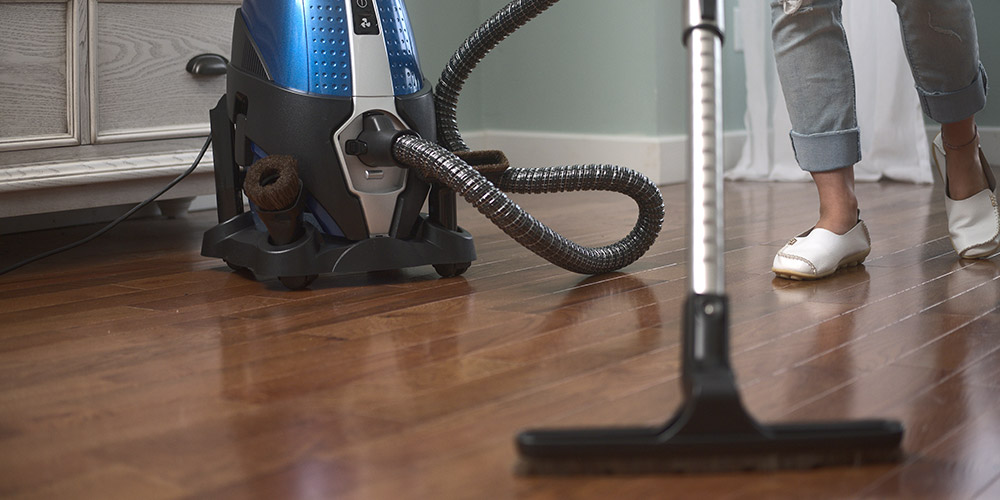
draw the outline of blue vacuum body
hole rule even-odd
[[[222,258],[233,268],[249,270],[258,278],[278,277],[291,288],[305,287],[317,274],[372,271],[432,264],[444,277],[462,273],[476,257],[471,236],[456,226],[454,193],[430,185],[395,163],[373,160],[358,137],[367,130],[412,131],[433,142],[436,136],[432,88],[422,75],[407,13],[403,0],[245,0],[235,14],[232,51],[227,73],[227,93],[212,112],[213,143],[220,224],[205,234],[202,255]],[[253,163],[275,154],[295,157],[302,189],[299,237],[295,242],[276,242],[270,238],[252,199],[250,212],[244,211],[242,180]],[[429,214],[420,213],[430,193]]]
[[[404,96],[417,94],[424,86],[411,28],[405,7],[401,0],[380,0],[377,5],[370,0],[333,0],[318,2],[285,2],[245,0],[241,10],[247,32],[253,40],[262,64],[277,85],[309,94],[344,97],[393,95]],[[354,81],[352,57],[355,53],[364,58],[361,79]],[[387,70],[392,89],[386,88],[386,75],[376,75]]]

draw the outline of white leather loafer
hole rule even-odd
[[[1000,250],[1000,212],[996,194],[997,182],[981,148],[978,150],[980,159],[989,187],[966,199],[954,201],[949,194],[946,172],[946,152],[941,135],[939,134],[934,140],[932,149],[934,162],[939,174],[945,183],[945,204],[950,236],[953,246],[961,258],[973,259],[987,257]]]
[[[853,228],[842,236],[821,228],[814,228],[790,240],[776,255],[773,262],[772,271],[778,276],[783,278],[801,280],[819,279],[830,275],[840,269],[861,264],[871,251],[871,239],[864,221],[859,221]]]

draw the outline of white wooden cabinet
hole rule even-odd
[[[0,0],[0,219],[31,214],[132,203],[146,198],[188,167],[209,133],[208,113],[225,91],[225,77],[189,74],[187,62],[202,53],[229,56],[233,19],[239,0],[136,1],[70,0]],[[210,153],[195,174],[164,197],[174,199],[214,193]]]

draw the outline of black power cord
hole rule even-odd
[[[8,273],[29,264],[81,246],[99,237],[112,229],[122,222],[154,201],[187,177],[197,168],[211,143],[211,136],[209,136],[191,166],[157,193],[134,207],[96,232],[80,240],[62,247],[42,253],[7,267],[0,269],[0,275]]]

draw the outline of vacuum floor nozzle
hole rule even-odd
[[[684,318],[683,363],[684,402],[672,419],[660,428],[605,428],[526,431],[517,436],[516,443],[521,459],[517,470],[522,474],[603,474],[685,473],[816,468],[822,466],[894,462],[901,458],[902,425],[896,421],[874,420],[787,423],[766,425],[758,423],[743,406],[729,361],[728,301],[724,296],[695,294],[687,301]]]
[[[523,475],[697,473],[809,469],[826,466],[898,462],[902,456],[899,444],[903,428],[895,422],[876,420],[763,425],[743,432],[728,432],[724,428],[688,433],[679,419],[661,428],[615,428],[525,432],[518,437],[518,448],[522,456],[516,471]]]

